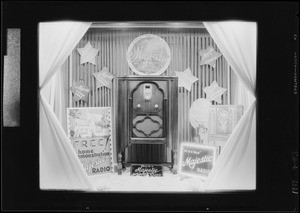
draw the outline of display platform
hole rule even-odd
[[[174,174],[170,171],[168,167],[164,167],[163,175],[162,177],[138,176],[130,176],[130,169],[128,168],[119,175],[116,173],[111,173],[99,175],[91,176],[89,178],[92,183],[94,187],[97,191],[118,192],[178,192],[182,192],[201,191],[201,187],[205,182],[198,178],[189,177],[185,177],[179,174]]]

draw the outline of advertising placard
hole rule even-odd
[[[84,168],[88,175],[93,175],[111,172],[113,172],[112,163],[112,149],[111,126],[111,107],[89,107],[87,108],[67,108],[68,130],[68,136],[72,145],[82,164]]]
[[[212,169],[216,159],[216,147],[210,146],[201,145],[196,143],[183,143],[182,142],[180,151],[179,168],[179,174],[180,174],[193,177],[198,177],[205,180],[209,174],[211,170]]]
[[[132,164],[130,168],[130,175],[133,176],[143,176],[158,177],[162,177],[163,175],[163,170],[162,165],[157,165],[147,164],[143,165],[137,164]]]
[[[243,106],[241,105],[215,105],[211,107],[210,120],[210,124],[209,133],[212,134],[225,135],[227,136],[231,134],[234,128],[240,119],[243,113]]]

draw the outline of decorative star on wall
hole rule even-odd
[[[219,86],[217,82],[215,81],[213,81],[210,86],[203,88],[203,89],[207,96],[206,98],[211,101],[213,101],[213,100],[219,103],[221,103],[221,95],[226,92],[227,89],[220,87]]]
[[[187,89],[189,92],[191,89],[191,87],[194,82],[198,80],[198,78],[196,78],[196,77],[192,75],[190,68],[188,68],[183,71],[184,72],[179,72],[175,71],[176,76],[178,76],[178,87],[183,87]]]
[[[208,46],[205,50],[200,50],[199,53],[201,55],[201,59],[200,64],[201,65],[209,64],[211,67],[215,68],[216,62],[216,61],[222,54],[215,51],[213,47],[212,46]]]
[[[90,87],[86,86],[83,81],[80,81],[78,82],[70,88],[70,89],[74,95],[73,100],[75,101],[82,100],[86,102],[87,102],[88,98],[88,95],[90,91]]]
[[[80,64],[83,64],[88,62],[93,64],[96,65],[95,60],[95,58],[99,50],[92,47],[92,46],[89,41],[85,46],[84,48],[79,48],[77,49],[81,57],[80,60]]]
[[[109,71],[107,67],[103,67],[103,69],[99,72],[97,72],[93,73],[93,75],[96,79],[96,87],[97,89],[103,86],[104,86],[110,89],[112,88],[112,79],[116,76],[109,72]]]

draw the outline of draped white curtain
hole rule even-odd
[[[93,190],[93,187],[86,173],[83,168],[81,163],[70,143],[64,129],[61,124],[65,119],[67,88],[62,88],[66,81],[66,75],[59,69],[91,25],[91,23],[74,22],[67,21],[63,22],[39,23],[39,74],[40,96],[40,174],[40,189],[61,189],[84,190]]]
[[[235,104],[242,104],[244,107],[244,113],[242,117],[231,134],[225,147],[211,171],[205,184],[203,189],[210,190],[251,190],[256,188],[256,100],[255,96],[256,76],[257,23],[252,22],[227,21],[229,22],[204,22],[204,25],[237,76],[235,86],[232,92],[235,92],[234,99]]]
[[[68,93],[69,91],[68,84],[65,83],[68,82],[68,71],[65,67],[65,70],[62,66],[53,76],[49,82],[45,85],[41,91],[43,95],[47,100],[47,101],[57,117],[66,133],[67,133],[67,120],[66,109],[68,106]]]
[[[246,110],[252,103],[255,100],[254,97],[239,79],[235,73],[232,73],[231,78],[231,89],[232,87],[231,94],[231,104],[236,105],[243,105]]]

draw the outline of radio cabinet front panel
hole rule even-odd
[[[132,77],[120,77],[117,79],[118,91],[117,97],[118,101],[117,108],[117,139],[118,151],[123,153],[123,163],[151,163],[172,164],[172,151],[176,150],[177,140],[177,122],[178,88],[177,77],[153,76],[148,77],[138,76]]]

